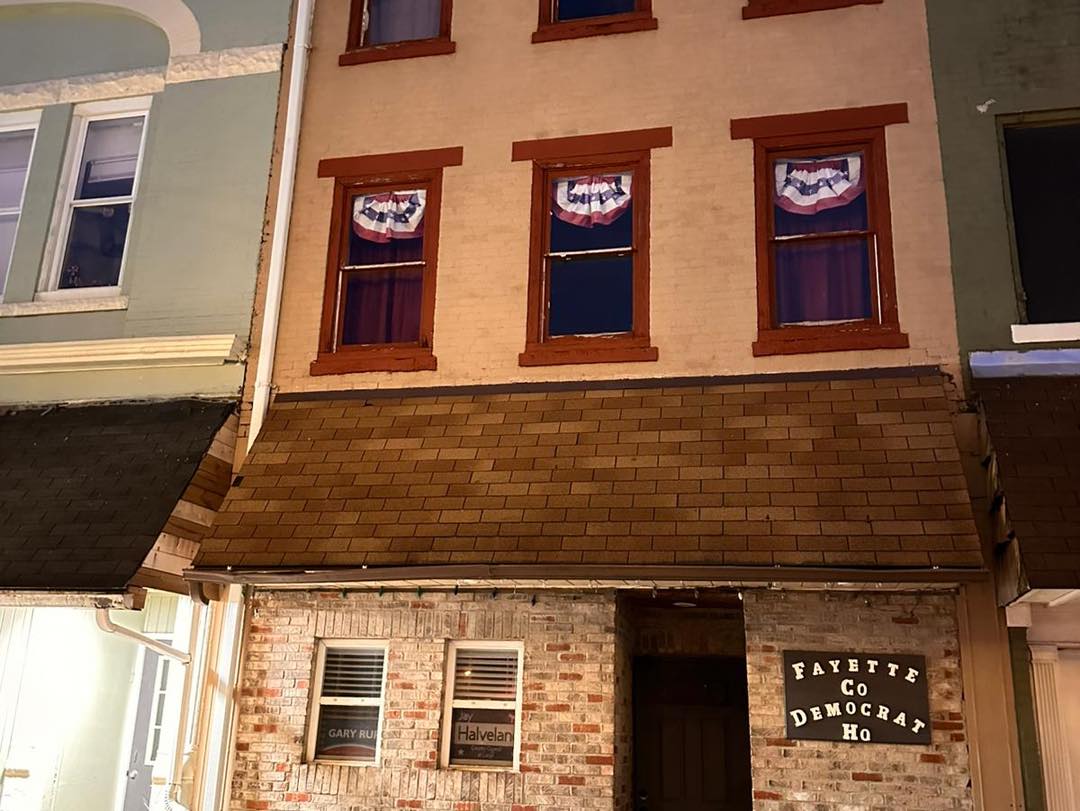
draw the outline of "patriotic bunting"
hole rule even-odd
[[[630,208],[632,175],[628,173],[616,175],[598,175],[559,179],[553,183],[553,214],[560,220],[580,227],[591,228],[597,225],[609,225],[621,217]]]
[[[356,234],[362,238],[377,243],[387,243],[393,240],[418,238],[423,236],[423,221],[426,199],[426,190],[420,189],[356,196],[353,203],[353,228]]]
[[[786,211],[795,214],[812,215],[825,210],[844,206],[858,198],[865,191],[865,180],[862,171],[862,155],[852,154],[820,159],[809,159],[794,161],[775,161],[775,204]]]

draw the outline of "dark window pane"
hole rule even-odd
[[[869,242],[865,237],[844,239],[831,239],[779,244],[775,246],[775,273],[778,325],[867,319],[872,316],[870,258]]]
[[[1027,301],[1027,320],[1032,323],[1055,323],[1080,321],[1080,261],[1075,250],[1077,225],[1080,221],[1080,199],[1075,195],[1080,183],[1080,122],[1066,125],[1005,129],[1005,135],[1014,224],[1021,276]]]
[[[394,240],[384,243],[377,243],[360,237],[353,231],[350,235],[348,264],[354,266],[423,261],[423,239]]]
[[[75,199],[80,200],[132,195],[145,118],[140,115],[134,117],[93,121],[88,126],[79,169],[78,184]]]
[[[557,0],[557,19],[561,21],[631,12],[636,11],[636,0]]]
[[[130,203],[108,206],[92,206],[76,208],[73,212],[65,256],[60,275],[59,289],[112,286],[118,283],[128,227],[130,212]]]
[[[374,706],[344,706],[322,705],[320,711],[315,746],[316,758],[363,762],[374,762],[376,755],[379,709]]]
[[[341,340],[341,345],[362,345],[418,342],[420,334],[420,316],[423,272],[421,268],[376,271],[363,271],[344,274],[344,288],[342,296],[344,312]]]
[[[773,192],[775,224],[775,235],[782,236],[868,230],[868,219],[865,170],[866,163],[862,152],[828,158],[792,158],[773,161]]]
[[[437,37],[440,33],[441,7],[441,0],[368,0],[368,14],[367,29],[364,44],[369,45],[384,44]]]
[[[633,328],[633,258],[627,256],[571,260],[550,260],[549,285],[550,289],[549,310],[549,332],[551,336],[608,334],[630,332]]]
[[[452,709],[451,725],[450,762],[457,765],[495,766],[512,767],[515,747],[515,711],[511,709],[480,709],[457,707]]]

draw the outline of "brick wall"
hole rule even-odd
[[[478,593],[389,594],[321,592],[262,592],[253,601],[241,694],[231,808],[237,811],[290,811],[302,808],[363,810],[424,809],[431,811],[582,811],[612,808],[614,717],[615,601],[612,594],[558,595],[525,595]],[[523,640],[525,645],[521,761],[520,774],[436,769],[447,643],[456,639]],[[390,639],[381,768],[304,764],[303,755],[316,640],[320,638]]]
[[[751,720],[751,737],[755,808],[759,811],[793,811],[804,809],[899,808],[926,811],[972,808],[966,728],[962,712],[962,688],[954,595],[748,591],[744,596]],[[795,646],[804,650],[840,650],[923,654],[927,659],[933,744],[930,749],[920,746],[856,745],[826,742],[785,740],[784,694],[781,650]]]
[[[471,0],[454,4],[455,55],[345,67],[338,65],[348,26],[348,2],[320,2],[316,12],[274,379],[281,391],[472,384],[522,380],[605,379],[934,364],[956,366],[957,355],[944,197],[923,3],[912,0],[744,21],[741,0],[653,0],[657,31],[536,44],[529,41],[537,23],[537,0]],[[908,103],[911,123],[888,128],[887,147],[901,328],[910,335],[911,349],[753,357],[757,310],[752,143],[728,138],[730,119],[897,102]],[[511,162],[512,141],[658,126],[674,127],[674,147],[653,151],[650,293],[652,339],[660,354],[658,362],[521,368],[517,359],[525,344],[531,173],[529,162]],[[320,159],[462,145],[465,163],[444,172],[434,338],[438,371],[310,376],[322,308],[333,181],[316,173]],[[840,48],[817,54],[811,71],[800,43],[833,40],[837,31],[859,31]],[[723,189],[688,208],[686,188]],[[563,81],[555,68],[570,65],[585,81]]]

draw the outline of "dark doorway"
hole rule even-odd
[[[693,657],[645,656],[635,658],[633,668],[634,742],[634,811],[748,811],[752,808],[746,660],[734,657]]]

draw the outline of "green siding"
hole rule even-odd
[[[1011,342],[1010,326],[1020,320],[999,126],[1003,116],[1080,107],[1080,4],[1073,0],[927,0],[927,10],[949,219],[961,351],[1019,348]],[[978,108],[992,100],[984,113]]]
[[[101,7],[79,6],[74,3],[26,8],[0,9],[0,84],[9,85],[106,72],[121,71],[163,65],[168,61],[169,47],[163,31],[153,25],[130,14]],[[31,47],[31,43],[48,43],[48,47]]]

